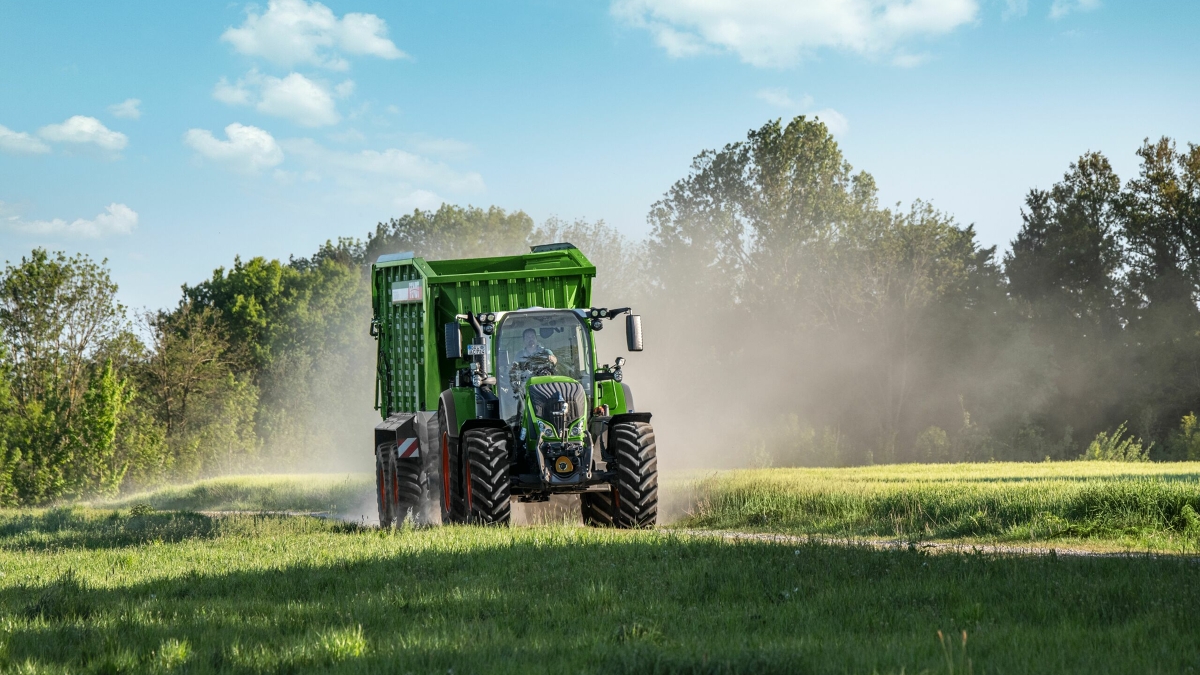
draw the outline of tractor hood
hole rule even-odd
[[[584,386],[574,379],[558,376],[532,377],[526,386],[533,416],[549,423],[555,423],[556,413],[561,413],[563,401],[568,405],[564,415],[566,424],[587,415],[587,395]]]

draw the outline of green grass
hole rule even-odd
[[[104,508],[128,508],[135,504],[147,504],[157,510],[227,511],[278,511],[330,513],[336,515],[351,513],[368,501],[371,509],[375,508],[373,497],[374,477],[369,474],[297,474],[293,475],[262,475],[228,476],[200,481],[185,485],[167,487],[92,504]]]
[[[1196,552],[1200,532],[1200,463],[1051,462],[1030,464],[1014,463],[879,466],[843,469],[772,469],[727,472],[686,482],[688,513],[676,524],[682,527],[745,530],[836,536],[1062,544],[1121,549]]]
[[[949,672],[1004,672],[1188,672],[1200,668],[1195,611],[1200,599],[1196,562],[1178,557],[1071,558],[943,554],[809,543],[797,546],[690,536],[669,531],[617,532],[565,526],[504,529],[458,527],[385,531],[314,518],[242,515],[215,517],[184,513],[60,509],[0,512],[0,671],[32,673],[206,672],[617,673],[892,673]],[[969,635],[964,655],[960,635]]]

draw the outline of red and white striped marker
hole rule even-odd
[[[419,457],[419,446],[416,438],[408,438],[399,442],[397,446],[398,457],[402,459],[406,458]]]

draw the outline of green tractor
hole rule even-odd
[[[591,284],[596,268],[570,243],[534,247],[528,255],[431,262],[406,254],[381,257],[373,267],[373,334],[379,342],[376,400],[384,420],[374,431],[380,526],[396,525],[408,518],[424,522],[509,524],[512,499],[527,502],[547,501],[554,494],[579,494],[583,520],[590,525],[629,528],[653,526],[657,513],[657,459],[650,413],[635,409],[630,387],[622,381],[623,356],[603,365],[597,360],[595,334],[617,319],[624,319],[628,351],[642,351],[641,318],[628,308],[591,307]]]

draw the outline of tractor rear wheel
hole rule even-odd
[[[614,500],[612,491],[605,492],[588,492],[580,495],[582,517],[585,524],[594,527],[613,527]]]
[[[611,427],[616,474],[611,495],[614,502],[612,524],[620,528],[635,528],[652,527],[656,521],[658,496],[657,483],[657,462],[654,430],[648,422],[622,422]]]
[[[470,522],[488,525],[509,525],[511,518],[511,489],[509,471],[508,434],[504,430],[489,428],[478,428],[462,433],[462,445],[466,461],[467,497],[468,517]]]
[[[398,526],[406,519],[416,521],[420,513],[422,493],[421,482],[421,464],[419,458],[394,459],[392,495],[393,499],[392,524]]]
[[[385,444],[377,447],[376,460],[377,487],[376,492],[380,527],[398,526],[407,518],[416,516],[419,512],[421,499],[421,488],[420,481],[421,467],[419,459],[401,459],[397,457],[395,444]]]
[[[387,479],[384,469],[384,457],[380,455],[380,451],[377,447],[376,454],[376,468],[377,484],[376,491],[379,526],[382,528],[389,527],[392,523],[392,519],[389,506],[391,506],[387,497],[388,490]]]

